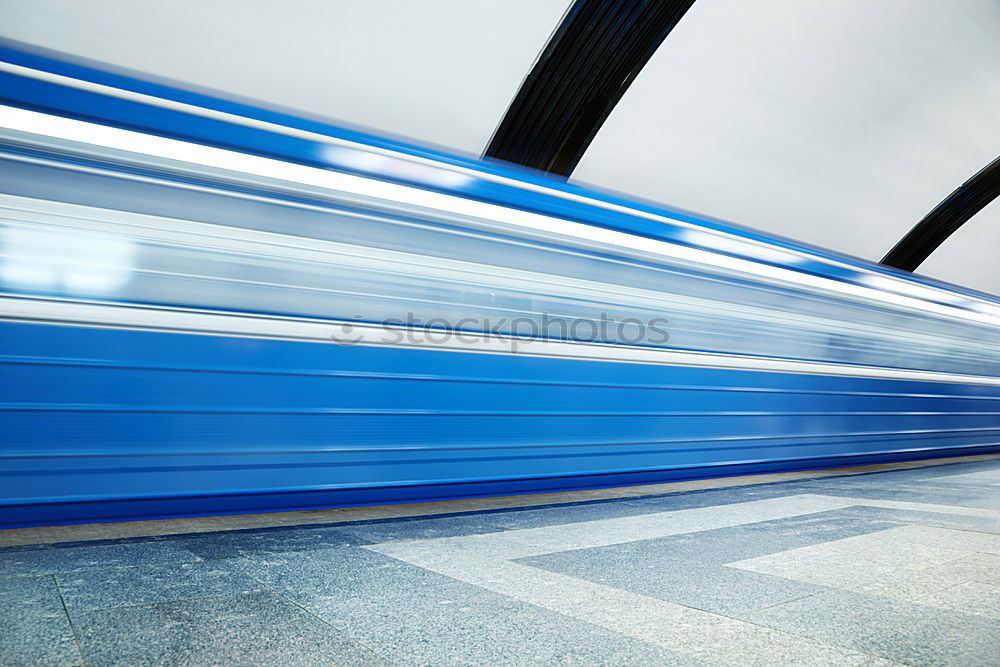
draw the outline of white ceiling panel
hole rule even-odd
[[[918,267],[917,273],[1000,296],[1000,199],[994,201],[963,225]]]
[[[481,152],[534,61],[569,5],[567,0],[251,0],[0,0],[0,36],[143,72],[264,101],[468,152]]]

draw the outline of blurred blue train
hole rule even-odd
[[[0,398],[0,526],[327,507],[600,486],[1000,450],[1000,304],[995,299],[686,213],[635,202],[478,161],[450,156],[270,111],[8,49],[0,51]]]

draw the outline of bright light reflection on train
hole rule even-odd
[[[5,227],[0,229],[0,279],[6,288],[49,293],[62,293],[85,296],[110,296],[118,293],[131,277],[135,258],[135,247],[132,241],[122,237],[57,229]]]
[[[428,166],[415,162],[391,157],[367,151],[361,151],[341,146],[328,145],[320,147],[322,158],[333,165],[349,169],[378,175],[387,176],[444,188],[462,188],[472,183],[474,179],[467,175],[454,171]]]
[[[785,264],[800,264],[803,259],[801,255],[796,254],[760,244],[754,244],[718,234],[691,229],[680,230],[680,237],[686,242],[698,247],[706,248],[726,253],[772,263]]]

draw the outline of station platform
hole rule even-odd
[[[646,486],[384,507],[295,512],[279,514],[0,530],[0,662],[4,665],[564,665],[994,665],[1000,663],[1000,454],[834,470],[775,474]]]

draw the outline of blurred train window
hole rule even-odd
[[[22,150],[0,150],[4,192],[0,197],[0,281],[5,292],[31,295],[338,320],[403,321],[419,327],[434,319],[434,327],[537,335],[601,343],[911,369],[1000,375],[1000,334],[993,328],[898,308],[887,303],[832,296],[801,286],[759,282],[679,260],[628,256],[613,249],[522,234],[518,237],[501,224],[309,187],[293,192],[289,184],[223,174],[151,161],[139,166],[102,148],[89,156],[47,140],[25,151],[25,136],[7,136],[7,147],[19,142]]]

